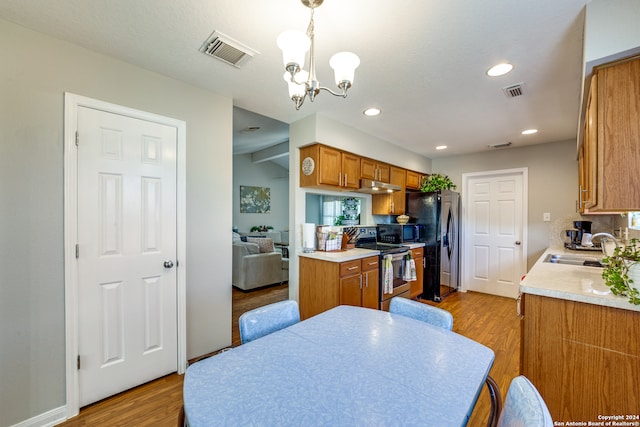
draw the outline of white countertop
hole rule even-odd
[[[298,252],[298,256],[333,262],[342,262],[355,260],[372,256],[376,256],[380,254],[380,251],[365,249],[355,248],[342,251],[318,251],[311,253]],[[405,243],[401,245],[413,249],[424,246],[424,243]]]
[[[533,294],[543,296],[636,311],[640,311],[640,306],[629,303],[627,297],[613,295],[610,290],[605,284],[602,275],[602,268],[549,263],[543,261],[548,253],[559,254],[569,254],[573,256],[588,258],[602,258],[602,252],[584,252],[555,247],[547,249],[528,273],[520,285],[521,293]]]
[[[380,251],[356,248],[354,249],[350,249],[343,251],[318,251],[311,253],[298,252],[298,256],[333,262],[342,262],[355,260],[372,256],[378,256]]]

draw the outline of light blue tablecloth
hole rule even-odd
[[[488,348],[463,336],[409,318],[380,311],[347,306],[340,306],[278,332],[196,363],[188,368],[184,383],[184,406],[190,427],[211,426],[450,426],[465,425],[471,412],[494,360],[494,352]]]

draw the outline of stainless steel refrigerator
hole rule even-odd
[[[459,284],[459,227],[460,197],[459,193],[447,190],[436,192],[413,192],[407,193],[407,214],[410,218],[409,222],[417,224],[419,232],[417,241],[424,243],[425,263],[422,298],[435,301],[439,301],[451,293],[457,291]]]

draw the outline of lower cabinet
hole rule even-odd
[[[377,255],[360,259],[338,263],[326,261],[305,257],[300,257],[299,272],[299,302],[301,318],[305,319],[340,305],[352,305],[377,309],[379,301],[379,277],[378,273],[379,263]]]
[[[413,249],[411,251],[411,255],[414,260],[416,267],[416,280],[410,282],[410,298],[415,299],[423,293],[423,283],[425,262],[424,253],[424,247]]]
[[[609,415],[631,416],[636,418],[622,418],[622,421],[639,422],[640,382],[640,345],[638,339],[640,335],[640,312],[523,293],[521,304],[521,373],[529,378],[539,391],[546,403],[554,420],[560,422],[572,422],[594,423],[602,421],[602,416]]]
[[[378,270],[379,264],[378,257],[374,256],[358,260],[341,263],[340,271],[341,275],[340,280],[340,305],[350,305],[377,309],[379,304],[379,281]]]

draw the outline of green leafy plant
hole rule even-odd
[[[455,190],[457,187],[453,182],[448,176],[437,173],[424,177],[422,181],[420,190],[423,192],[433,192],[441,190]]]
[[[629,269],[640,262],[640,249],[637,245],[637,239],[633,238],[628,245],[621,247],[616,247],[612,255],[604,258],[602,261],[606,266],[602,272],[602,276],[606,284],[614,295],[624,296],[629,298],[629,302],[635,305],[640,305],[640,293],[637,287],[631,286],[634,282],[629,276]]]
[[[266,232],[270,230],[273,230],[274,227],[269,225],[255,225],[257,226],[252,226],[250,230],[252,232]]]

